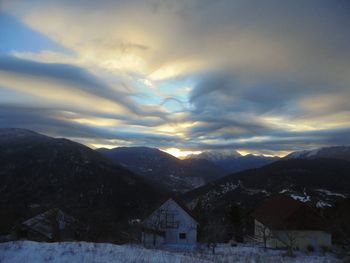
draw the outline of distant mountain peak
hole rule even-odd
[[[17,128],[0,128],[0,136],[9,136],[7,135],[16,136],[21,136],[36,135],[40,136],[41,134],[35,132],[27,129]]]
[[[205,151],[200,154],[196,155],[190,155],[189,158],[198,159],[204,159],[212,161],[216,161],[226,159],[230,159],[237,158],[242,156],[239,152],[233,149],[226,149],[224,150],[217,150]]]
[[[258,155],[250,154],[243,156],[238,151],[231,149],[227,150],[216,150],[203,152],[198,155],[193,155],[189,156],[189,159],[203,159],[208,160],[214,163],[224,169],[228,172],[236,172],[248,169],[257,168],[278,160],[278,157],[269,157],[262,155]]]
[[[109,149],[105,148],[100,148],[96,150],[101,151],[117,151],[136,152],[149,152],[166,153],[156,148],[147,147],[145,146],[136,146],[130,147],[120,146],[122,147],[117,147]]]
[[[296,151],[289,154],[284,158],[289,159],[304,157],[311,157],[317,155],[317,153],[323,148],[313,148],[315,149],[307,150]]]
[[[110,157],[112,155],[122,156],[135,157],[143,159],[153,159],[155,158],[159,160],[160,159],[170,159],[178,161],[180,160],[174,156],[167,153],[158,149],[159,148],[154,148],[142,146],[135,146],[133,147],[116,147],[111,149],[103,148],[95,149],[99,152]]]
[[[293,152],[283,158],[285,159],[307,159],[324,158],[328,158],[350,160],[350,146],[333,146],[329,147],[325,147],[306,150]]]

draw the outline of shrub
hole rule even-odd
[[[307,245],[307,251],[310,252],[314,252],[314,247],[311,245]]]
[[[330,250],[332,249],[328,246],[325,245],[321,246],[321,251],[324,253],[332,251]]]

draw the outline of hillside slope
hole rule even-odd
[[[317,207],[331,207],[336,201],[350,196],[350,162],[342,160],[328,159],[315,159],[311,160],[303,159],[292,159],[279,161],[261,168],[249,170],[229,175],[216,181],[194,190],[183,195],[184,200],[195,205],[198,200],[201,200],[205,205],[210,207],[214,210],[220,211],[232,203],[240,203],[253,208],[260,201],[269,196],[276,194],[285,194],[304,202],[308,202]]]
[[[124,168],[113,163],[103,156],[90,148],[66,139],[56,139],[26,130],[18,129],[0,129],[0,196],[1,216],[0,225],[2,232],[8,229],[25,218],[54,207],[60,208],[69,214],[79,219],[86,224],[89,230],[86,234],[86,239],[103,239],[110,235],[118,236],[120,228],[128,219],[142,216],[162,194],[161,190],[153,188],[141,178]]]

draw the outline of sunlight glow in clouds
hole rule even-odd
[[[166,149],[162,149],[162,151],[166,152],[176,157],[181,159],[184,158],[189,155],[197,155],[201,153],[201,151],[183,151],[177,148],[168,148]]]
[[[291,151],[322,146],[350,144],[350,32],[349,1],[310,0],[306,2],[269,0],[265,1],[226,0],[214,1],[196,0],[192,1],[176,0],[86,1],[3,0],[0,5],[0,126],[28,128],[50,135],[71,138],[93,147],[138,146],[156,147],[179,157],[208,150],[237,149],[244,153],[282,155]]]

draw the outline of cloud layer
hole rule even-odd
[[[337,144],[350,144],[350,30],[350,4],[346,1],[309,1],[305,2],[269,0],[265,1],[170,1],[30,1],[5,1],[2,5],[3,14],[13,19],[6,19],[29,29],[34,40],[39,41],[38,35],[47,37],[39,50],[16,45],[13,50],[4,52],[0,59],[0,106],[1,125],[32,128],[45,133],[77,139],[89,145],[145,145],[163,148],[173,147],[185,150],[201,150],[223,148],[237,148],[245,152],[281,154],[297,149]]]

